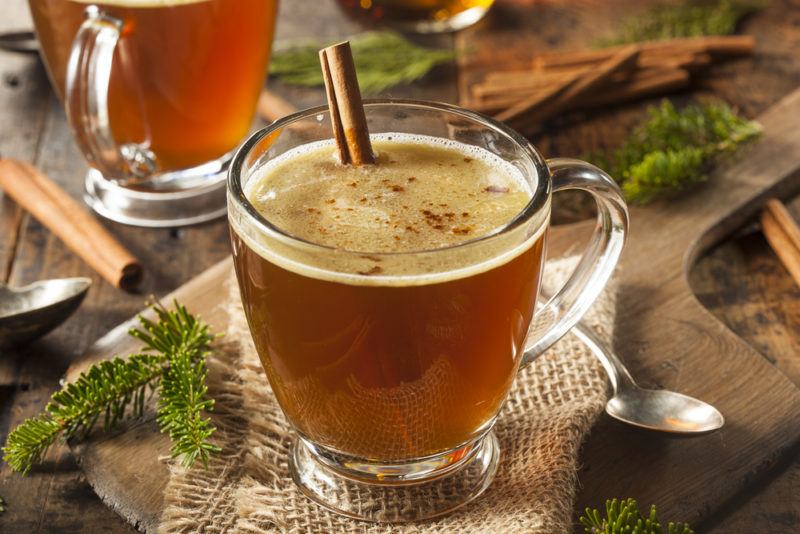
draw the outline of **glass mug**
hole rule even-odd
[[[588,163],[563,159],[546,161],[523,136],[487,117],[446,104],[396,100],[374,100],[364,103],[370,133],[399,132],[447,138],[486,149],[519,169],[534,194],[521,212],[494,233],[446,248],[408,253],[376,253],[329,248],[289,235],[259,214],[243,194],[243,187],[266,163],[300,145],[332,137],[327,107],[317,107],[288,116],[251,136],[237,152],[229,171],[228,204],[234,262],[244,308],[255,345],[277,400],[298,436],[289,459],[293,479],[307,496],[334,511],[354,518],[391,522],[415,520],[444,514],[475,498],[490,484],[498,463],[498,443],[491,429],[517,372],[563,336],[575,324],[600,293],[619,259],[627,233],[628,211],[618,187],[605,173]],[[599,213],[595,233],[570,279],[556,295],[534,313],[544,260],[553,191],[583,189],[595,197]],[[381,274],[370,274],[368,268],[380,260]]]
[[[28,0],[48,74],[65,107],[77,144],[91,167],[86,179],[86,201],[100,214],[116,221],[144,226],[169,226],[190,224],[218,217],[225,214],[225,174],[234,150],[249,132],[268,65],[278,0],[107,0],[99,3],[82,0]]]
[[[493,4],[495,0],[337,0],[345,12],[359,19],[363,19],[389,25],[404,31],[410,31],[420,33],[437,33],[461,30],[474,24],[483,18]]]

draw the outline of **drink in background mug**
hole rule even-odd
[[[123,222],[147,226],[169,226],[199,222],[225,214],[224,175],[232,153],[249,131],[266,72],[273,35],[277,0],[110,0],[98,3],[81,0],[28,0],[50,78],[64,103],[78,146],[92,167],[87,177],[87,202],[102,215]]]
[[[401,209],[425,218],[406,223],[380,212],[382,199],[398,197],[428,178],[418,175],[380,181],[364,167],[352,170],[373,188],[384,186],[384,193],[331,194],[326,188],[336,177],[335,163],[330,158],[313,164],[304,159],[316,142],[331,145],[328,108],[313,108],[285,118],[254,134],[238,151],[229,171],[228,204],[235,266],[245,312],[260,359],[281,408],[298,435],[289,460],[293,479],[307,496],[334,511],[351,517],[386,522],[415,520],[440,515],[465,504],[489,486],[497,466],[499,449],[491,428],[517,373],[567,332],[598,296],[618,261],[627,231],[627,209],[616,184],[598,168],[576,160],[545,160],[527,140],[509,128],[486,117],[448,105],[412,101],[376,100],[365,102],[366,117],[379,155],[377,166],[402,163],[384,144],[415,136],[476,153],[481,160],[513,172],[528,194],[498,229],[435,248],[385,250],[363,246],[370,238],[370,224],[397,228],[399,241],[405,231],[469,231],[458,222],[473,215],[464,210],[450,210],[446,197],[456,185],[436,187]],[[534,313],[546,249],[552,192],[567,189],[585,190],[596,199],[599,213],[596,231],[573,275],[558,293]],[[405,160],[437,163],[448,180],[462,180],[459,163],[475,159],[442,151],[440,162],[434,150]],[[320,184],[298,194],[299,187],[276,183],[300,168]],[[321,236],[335,232],[336,243],[363,243],[331,247],[332,240],[311,238],[317,230]],[[329,221],[313,230],[290,220],[311,220]],[[349,178],[339,191],[365,186]],[[488,202],[485,196],[473,205],[478,212]],[[291,169],[269,172],[288,161]],[[488,186],[486,193],[510,190]],[[275,179],[274,188],[261,178]]]
[[[412,31],[420,33],[436,33],[460,30],[478,22],[486,13],[495,0],[337,0],[344,10],[358,19],[366,19],[396,27],[404,31]]]

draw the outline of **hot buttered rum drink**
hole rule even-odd
[[[67,68],[72,46],[89,6],[95,6],[102,14],[122,22],[121,36],[115,50],[108,94],[109,122],[117,144],[135,143],[144,144],[157,156],[161,171],[192,167],[219,158],[236,147],[249,130],[267,67],[278,0],[28,0],[51,79],[60,96],[64,96]]]
[[[313,143],[292,150],[269,162],[244,185],[246,198],[267,222],[263,236],[244,233],[231,218],[235,262],[246,313],[259,355],[279,403],[301,435],[333,450],[385,461],[400,461],[453,450],[488,428],[507,392],[518,367],[539,284],[544,236],[536,233],[512,251],[491,250],[480,238],[497,232],[515,218],[531,199],[531,189],[515,167],[482,149],[442,139],[398,134],[372,135],[377,164],[360,167],[339,165],[332,142]],[[287,234],[315,245],[286,245],[278,234]]]

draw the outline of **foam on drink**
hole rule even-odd
[[[339,165],[331,141],[312,143],[287,152],[268,164],[244,186],[247,198],[266,219],[289,234],[319,244],[351,251],[374,253],[425,251],[455,245],[491,233],[511,220],[530,201],[531,191],[517,168],[484,149],[440,138],[403,134],[380,134],[373,136],[373,146],[377,156],[377,164],[358,167]]]
[[[241,227],[235,214],[230,219],[235,232],[262,257],[291,271],[315,278],[361,285],[423,285],[466,277],[504,264],[528,249],[544,230],[547,211],[542,211],[525,226],[536,235],[508,235],[488,241],[478,242],[479,238],[499,232],[527,206],[531,199],[531,188],[520,170],[510,163],[482,148],[442,138],[410,134],[384,133],[371,136],[378,164],[359,167],[338,164],[333,140],[310,143],[288,151],[264,164],[243,186],[245,196],[262,216],[283,232],[306,241],[351,254],[325,254],[287,245],[284,240]],[[448,248],[448,253],[424,253]],[[472,242],[469,247],[452,247]]]

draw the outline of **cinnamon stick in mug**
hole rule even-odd
[[[142,278],[142,267],[139,261],[118,242],[86,209],[71,197],[53,181],[30,164],[4,157],[0,162],[0,186],[8,196],[32,215],[58,237],[100,275],[115,287],[130,290],[138,286]]]
[[[356,166],[375,163],[373,154],[354,63],[349,42],[347,41],[323,49],[319,52],[335,139],[339,150],[341,163],[351,163]]]

